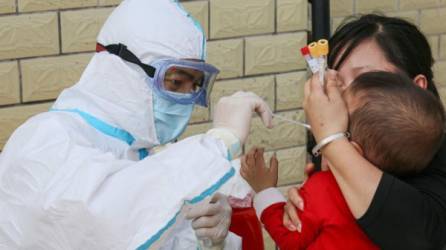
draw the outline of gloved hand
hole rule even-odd
[[[270,108],[266,102],[254,93],[240,91],[230,96],[221,98],[217,104],[214,112],[213,121],[213,128],[225,128],[231,131],[240,141],[242,146],[245,142],[249,133],[252,116],[252,113],[255,112],[260,115],[261,118],[266,127],[271,128],[272,126],[272,113]]]
[[[186,213],[186,219],[192,219],[192,226],[198,239],[202,241],[205,249],[223,249],[224,245],[224,241],[227,235],[231,221],[232,210],[229,204],[226,196],[220,193],[216,193],[211,199],[210,202],[203,202],[197,205],[193,205]]]

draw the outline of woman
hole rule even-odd
[[[445,245],[446,239],[446,149],[445,142],[425,171],[417,175],[399,179],[381,171],[356,152],[345,138],[330,143],[322,149],[322,153],[332,165],[331,169],[352,212],[361,227],[373,241],[383,249],[439,249]],[[355,77],[364,72],[379,70],[405,73],[410,76],[415,84],[439,97],[433,81],[432,65],[434,61],[427,40],[415,25],[401,19],[371,14],[346,23],[338,29],[330,40],[331,49],[328,61],[329,67],[338,71],[340,77],[346,85],[328,89],[326,94],[313,92],[308,95],[305,110],[317,142],[335,133],[347,131],[348,115],[339,91],[347,87]],[[295,207],[304,208],[303,202],[298,196],[296,188],[290,188],[289,193],[290,200],[287,205],[287,211],[283,222],[291,229],[300,228]]]

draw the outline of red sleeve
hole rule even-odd
[[[310,190],[306,190],[309,189],[318,188],[309,181],[298,191],[304,200],[305,207],[304,212],[299,212],[298,214],[303,226],[301,233],[294,231],[289,231],[283,224],[284,203],[277,203],[270,206],[263,211],[261,215],[261,221],[270,235],[281,250],[286,250],[307,249],[316,239],[322,227],[322,221],[321,216],[317,214],[317,210],[314,209],[315,206],[323,206],[323,204],[318,204],[310,199],[308,198],[314,198],[319,199],[318,194],[311,195],[307,194]]]

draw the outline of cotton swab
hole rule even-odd
[[[305,127],[306,129],[311,130],[311,126],[305,123],[298,121],[293,120],[276,114],[272,113],[272,116],[281,120],[289,123],[294,124]]]

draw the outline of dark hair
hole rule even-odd
[[[357,17],[352,21],[347,19],[345,23],[339,27],[329,41],[331,49],[328,58],[328,66],[333,69],[338,70],[354,48],[364,41],[372,38],[382,50],[388,61],[397,67],[400,71],[405,73],[412,79],[420,73],[426,77],[428,82],[427,89],[439,98],[438,92],[434,84],[432,68],[434,61],[429,43],[426,38],[414,24],[399,18],[391,17],[375,14],[368,14]]]
[[[402,176],[417,173],[426,167],[440,147],[444,132],[445,114],[441,101],[431,93],[416,86],[407,75],[380,71],[364,73],[355,79],[345,93],[346,97],[353,101],[349,105],[353,106],[353,111],[350,116],[349,130],[354,141],[362,146],[365,158],[386,172]]]

